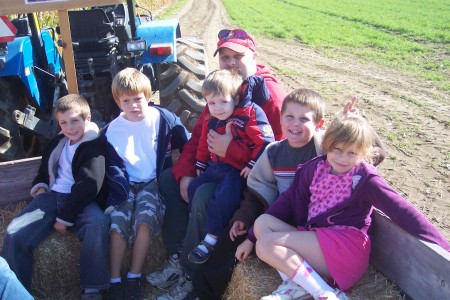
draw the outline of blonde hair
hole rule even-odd
[[[57,113],[63,113],[69,110],[73,110],[78,113],[84,120],[91,115],[90,107],[87,101],[84,97],[77,94],[70,94],[60,98],[55,104],[53,109],[55,117]]]
[[[236,105],[239,101],[240,88],[243,82],[242,77],[238,73],[228,70],[224,69],[222,70],[217,70],[210,73],[206,78],[203,83],[201,92],[203,97],[206,98],[209,94],[216,95],[230,95],[235,102]]]
[[[133,68],[125,68],[117,74],[113,79],[111,87],[112,91],[112,94],[117,105],[120,106],[120,96],[125,95],[137,95],[143,92],[148,103],[150,100],[152,91],[150,81],[147,76],[138,70]]]
[[[321,96],[321,95],[314,91],[313,90],[301,88],[302,89],[297,89],[292,92],[285,97],[281,109],[281,115],[285,112],[289,103],[294,103],[302,105],[307,107],[314,112],[314,124],[323,119],[325,110],[325,102]]]
[[[345,146],[355,145],[359,155],[361,153],[368,162],[372,162],[373,158],[373,130],[369,123],[362,117],[353,113],[340,113],[332,120],[325,132],[322,143],[322,146],[325,152],[331,152],[337,144],[342,144]]]

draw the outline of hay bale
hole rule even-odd
[[[45,299],[78,299],[81,292],[80,286],[79,269],[79,253],[81,244],[78,240],[75,235],[63,236],[56,232],[53,232],[44,240],[34,252],[35,264],[33,276],[33,285],[32,292],[35,297]],[[143,275],[156,269],[162,265],[167,257],[161,235],[152,246],[143,269]],[[131,249],[127,249],[122,268],[124,278],[131,263]],[[143,282],[143,295],[150,299],[159,292]]]
[[[225,293],[224,298],[230,300],[253,300],[269,294],[278,287],[281,282],[278,272],[262,261],[255,256],[251,256],[242,263],[239,263],[234,270],[230,283]],[[371,265],[365,275],[352,291],[348,294],[351,299],[359,300],[368,299],[384,299],[405,299],[405,297],[397,287],[386,279],[383,275],[378,273]]]
[[[253,300],[261,298],[261,297],[269,294],[278,287],[281,281],[278,273],[276,270],[260,260],[256,256],[252,255],[243,262],[239,263],[235,268],[230,282],[225,292],[224,298],[231,300]]]
[[[71,234],[66,236],[60,234],[55,231],[50,234],[34,251],[34,264],[32,293],[36,298],[47,299],[78,299],[81,292],[79,274],[80,270],[79,261],[80,243],[75,235]]]
[[[72,234],[65,236],[53,231],[34,251],[34,264],[32,294],[37,299],[79,299],[81,293],[79,273],[79,254],[81,245],[76,236]],[[152,246],[143,270],[143,275],[153,271],[162,266],[167,256],[163,243],[162,236],[159,236]],[[26,206],[25,201],[16,205],[12,205],[0,208],[0,230],[1,234],[0,241],[1,249],[3,245],[3,234],[12,219]],[[145,298],[152,299],[155,295],[164,293],[164,291],[154,289],[149,285],[143,282],[143,294]],[[122,268],[124,277],[131,262],[131,249],[127,250]]]

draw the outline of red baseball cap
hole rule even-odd
[[[217,44],[217,48],[214,53],[214,57],[221,48],[228,48],[239,53],[243,53],[249,49],[254,52],[256,52],[256,45],[252,37],[243,30],[241,29],[227,30],[229,29],[223,29],[218,33],[219,40]]]

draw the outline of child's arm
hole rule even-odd
[[[274,175],[274,171],[270,162],[268,152],[271,147],[277,143],[272,143],[267,146],[264,151],[254,165],[252,171],[249,176],[247,182],[248,188],[258,195],[258,198],[265,199],[267,203],[271,203],[278,197],[279,193],[276,179]]]
[[[231,227],[229,234],[230,234],[230,239],[233,240],[238,236],[247,233],[247,231],[252,225],[258,216],[264,212],[267,207],[265,203],[264,199],[259,199],[255,194],[247,189],[243,191],[243,198],[240,205],[239,209],[236,210],[232,218],[229,223]]]
[[[384,144],[374,129],[373,132],[373,136],[374,142],[373,140],[374,145],[373,146],[375,154],[375,155],[373,163],[376,167],[378,165],[385,159],[386,155],[386,149],[384,145]]]
[[[446,239],[432,223],[417,209],[408,201],[401,196],[393,189],[379,176],[370,177],[368,185],[371,188],[367,188],[364,194],[367,200],[371,201],[372,205],[381,210],[394,222],[399,226],[412,235],[426,241],[440,245],[441,247],[450,252],[450,244]]]
[[[375,155],[373,163],[376,167],[378,165],[385,159],[386,155],[386,149],[384,145],[384,144],[374,129],[373,132],[373,136],[374,142],[373,140],[374,145],[373,145],[376,156]],[[363,115],[355,106],[357,101],[357,97],[353,96],[349,102],[347,102],[344,108],[344,113],[353,113],[359,115]]]
[[[196,164],[195,166],[197,171],[201,171],[197,172],[197,176],[201,172],[206,170],[208,166],[208,162],[210,158],[211,155],[208,149],[207,137],[208,133],[208,121],[205,120],[205,122],[202,127],[202,130],[198,145],[198,147],[196,157]]]
[[[43,152],[40,165],[37,174],[32,183],[32,188],[29,194],[34,198],[40,193],[49,191],[50,186],[49,177],[50,179],[48,166],[49,164],[49,158],[53,150],[56,146],[62,137],[62,135],[59,135],[52,139]]]
[[[175,149],[179,149],[181,154],[183,150],[191,135],[190,134],[182,123],[179,117],[178,118],[175,114],[171,113],[173,115],[173,119],[171,123],[171,142],[172,150]]]
[[[239,261],[242,261],[246,259],[250,254],[253,251],[254,245],[250,240],[246,239],[239,245],[236,251],[235,256]]]

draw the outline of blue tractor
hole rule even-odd
[[[127,4],[121,4],[91,7],[86,9],[68,11],[77,82],[79,93],[87,98],[91,108],[93,121],[102,126],[114,118],[119,112],[111,94],[111,79],[121,70],[127,67],[137,68],[149,77],[155,94],[152,99],[157,104],[177,114],[188,128],[192,129],[205,104],[200,92],[201,82],[207,73],[204,46],[201,40],[194,38],[182,38],[178,20],[153,20],[151,12],[141,7],[145,14],[136,14],[136,5],[133,0],[127,0]],[[56,37],[57,30],[48,27],[40,28],[34,13],[20,15],[12,21],[18,30],[13,42],[0,43],[0,161],[4,161],[39,156],[44,145],[59,129],[52,119],[53,103],[67,92],[63,60],[58,51]]]

